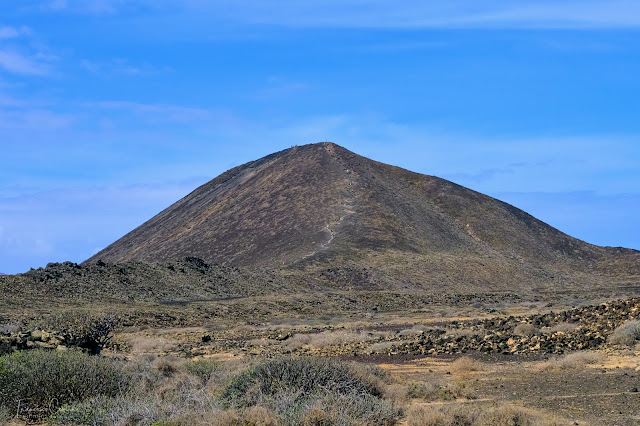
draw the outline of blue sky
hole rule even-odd
[[[151,0],[0,0],[0,272],[17,273],[55,261],[82,261],[194,189],[229,168],[294,145],[329,140],[370,158],[448,179],[516,205],[565,232],[594,244],[640,248],[640,3],[633,1],[490,1],[474,0],[389,2],[378,0],[173,1]]]

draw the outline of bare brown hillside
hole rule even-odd
[[[598,247],[571,237],[506,203],[437,177],[420,174],[365,158],[332,143],[318,143],[291,148],[229,170],[193,192],[92,257],[86,262],[167,261],[192,256],[215,264],[268,268],[286,267],[319,273],[326,279],[339,284],[382,287],[450,285],[472,287],[544,289],[566,283],[593,285],[610,281],[636,283],[640,274],[640,252],[628,249]]]

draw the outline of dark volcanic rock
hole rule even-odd
[[[606,337],[617,327],[629,320],[640,318],[640,297],[600,305],[590,306],[554,313],[517,317],[510,317],[454,322],[449,325],[474,333],[465,335],[447,335],[442,330],[425,332],[414,341],[389,348],[387,353],[416,355],[433,354],[452,354],[470,352],[496,353],[506,355],[549,354],[561,354],[577,350],[602,348],[606,343]],[[569,331],[557,331],[541,328],[529,336],[516,335],[514,331],[519,324],[536,324],[547,328],[567,323],[576,326]]]

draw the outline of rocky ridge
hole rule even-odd
[[[419,356],[476,353],[504,356],[531,356],[536,357],[561,354],[574,351],[616,347],[607,342],[608,336],[618,327],[628,320],[640,319],[640,297],[556,312],[524,316],[500,316],[483,320],[452,321],[407,334],[407,330],[399,330],[394,334],[376,339],[375,326],[367,338],[367,329],[362,330],[362,341],[318,347],[304,345],[293,348],[286,341],[295,337],[295,333],[278,333],[249,335],[239,339],[228,335],[212,333],[206,341],[217,345],[215,351],[239,351],[254,355],[275,353],[330,356]],[[181,348],[185,352],[208,353],[207,344]],[[310,335],[337,329],[331,327],[306,329],[303,334]],[[266,342],[256,346],[250,341],[262,339]]]

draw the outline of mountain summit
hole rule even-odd
[[[346,264],[370,269],[383,270],[384,274],[409,280],[467,280],[471,281],[552,280],[559,274],[590,273],[639,274],[640,252],[627,249],[598,247],[573,238],[508,204],[440,178],[416,173],[368,159],[330,142],[293,147],[231,169],[205,184],[92,257],[86,262],[163,261],[192,256],[209,262],[236,266],[322,268]]]

